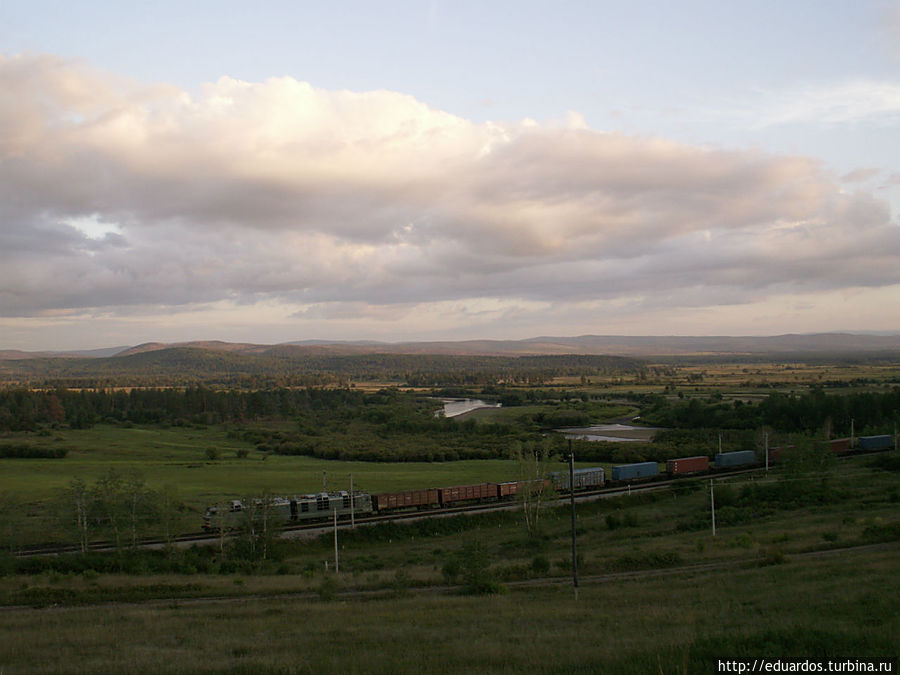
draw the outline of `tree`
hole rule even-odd
[[[147,487],[143,477],[138,471],[132,471],[125,480],[122,486],[124,505],[127,510],[127,515],[130,526],[132,548],[136,548],[139,526],[156,520],[157,512],[157,495]]]
[[[542,510],[552,491],[552,487],[548,486],[545,479],[549,471],[550,462],[555,453],[552,443],[545,439],[531,443],[516,444],[515,453],[518,464],[519,482],[519,488],[517,496],[522,505],[525,524],[529,536],[535,537],[540,532],[540,518]]]
[[[171,546],[172,538],[175,534],[172,530],[181,506],[181,502],[178,497],[177,488],[167,483],[157,497],[160,518],[162,522],[167,546]]]
[[[93,490],[94,499],[102,518],[108,525],[112,531],[117,551],[121,546],[121,528],[127,514],[126,501],[124,497],[124,487],[122,477],[114,468],[110,468],[96,483]]]
[[[75,479],[70,482],[66,492],[66,501],[73,509],[75,529],[79,544],[80,551],[83,553],[87,551],[89,543],[89,524],[94,498],[84,481],[80,479]]]

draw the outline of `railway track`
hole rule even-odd
[[[674,479],[657,480],[576,493],[576,502],[582,502],[669,489],[672,485],[687,479],[702,480],[710,479],[717,480],[750,474],[758,474],[766,472],[761,466],[747,469],[737,469]],[[452,516],[521,508],[520,504],[515,500],[507,502],[491,502],[419,511],[408,511],[379,515],[356,516],[354,524],[362,526],[391,522],[409,522],[426,518]],[[162,548],[168,545],[179,546],[188,546],[200,544],[213,544],[222,539],[221,533],[195,532],[168,538],[158,537],[141,539],[136,548],[146,549]],[[47,544],[19,549],[14,555],[19,558],[60,555],[82,552],[77,545],[53,545]],[[315,537],[324,532],[334,530],[330,522],[319,522],[285,526],[281,528],[282,536],[289,538]],[[111,552],[116,550],[115,542],[110,541],[91,542],[86,552]],[[879,454],[884,451],[870,451],[837,457],[839,461]],[[338,521],[338,529],[347,529],[352,525],[348,519]],[[570,497],[566,494],[555,501],[557,505],[568,503]],[[234,535],[226,533],[223,538],[228,539]]]

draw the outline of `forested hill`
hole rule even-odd
[[[402,354],[336,354],[328,349],[280,345],[255,354],[194,347],[173,347],[104,358],[38,358],[0,361],[0,381],[35,386],[99,387],[110,386],[176,386],[197,383],[255,388],[263,386],[314,386],[347,383],[356,380],[385,380],[402,381],[412,386],[442,386],[458,384],[494,384],[499,382],[544,383],[559,375],[611,375],[633,373],[645,367],[645,362],[633,358],[595,355],[499,356]]]

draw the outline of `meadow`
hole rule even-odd
[[[64,571],[64,558],[29,573],[10,571],[0,579],[0,665],[4,673],[145,672],[414,672],[447,673],[532,672],[713,673],[715,658],[895,655],[900,625],[900,583],[895,572],[900,543],[897,476],[869,458],[856,458],[815,479],[773,473],[717,485],[719,526],[715,538],[710,529],[708,481],[687,482],[674,491],[604,500],[578,505],[577,529],[581,585],[576,602],[571,586],[568,508],[547,510],[540,535],[528,535],[518,511],[344,530],[340,535],[341,573],[324,570],[333,553],[330,533],[312,541],[286,542],[270,564],[224,573],[110,574]],[[499,593],[479,596],[469,585],[471,574],[483,575]],[[199,552],[158,554],[220,561],[214,548],[210,558]]]
[[[25,519],[25,526],[14,528],[15,545],[71,539],[58,508],[70,484],[78,478],[91,486],[112,469],[124,477],[136,472],[153,491],[168,491],[183,504],[175,528],[181,532],[198,532],[204,507],[219,501],[249,496],[314,493],[323,490],[323,476],[328,490],[349,490],[351,473],[355,490],[379,492],[516,479],[519,474],[518,462],[509,459],[465,460],[450,462],[373,462],[328,460],[302,456],[286,456],[256,451],[253,444],[230,436],[223,428],[99,425],[83,430],[58,429],[48,436],[16,434],[11,438],[24,438],[35,447],[66,448],[66,456],[59,459],[0,459],[0,513],[7,519]],[[209,449],[214,449],[218,459],[208,459]],[[0,547],[9,547],[10,542],[0,541]],[[7,528],[0,527],[0,539]],[[565,468],[561,461],[552,466]]]
[[[548,418],[585,414],[592,423],[635,414],[645,407],[695,401],[704,421],[775,391],[807,391],[821,384],[829,393],[884,392],[897,378],[897,366],[847,366],[710,363],[652,367],[640,376],[571,378],[537,389],[508,385],[502,395],[518,397],[522,405],[478,411],[442,428],[425,407],[416,414],[398,394],[378,393],[355,407],[322,406],[318,417],[264,417],[247,422],[202,423],[188,415],[153,424],[102,419],[83,429],[66,423],[4,433],[3,443],[25,443],[40,450],[66,449],[64,458],[0,458],[0,673],[228,672],[232,673],[391,672],[461,673],[530,672],[714,673],[714,659],[762,656],[895,656],[900,630],[900,587],[895,570],[900,541],[898,459],[891,453],[811,467],[786,466],[715,482],[717,533],[712,536],[709,479],[682,479],[670,490],[578,503],[576,529],[581,586],[576,602],[571,586],[570,515],[567,504],[545,508],[538,529],[528,529],[520,506],[511,510],[342,529],[338,534],[340,573],[335,572],[333,533],[278,539],[277,532],[241,531],[203,546],[132,549],[126,538],[117,553],[15,558],[15,549],[39,542],[74,542],[72,481],[96,487],[114,470],[118,476],[139,475],[146,487],[179,503],[173,531],[197,531],[207,504],[236,497],[314,492],[328,490],[355,488],[371,492],[516,479],[522,467],[515,459],[386,462],[334,460],[280,452],[288,445],[321,435],[334,445],[363,435],[372,446],[414,445],[428,433],[439,443],[494,443],[499,449],[552,444]],[[741,439],[727,429],[679,429],[688,444],[706,436]],[[160,534],[160,522],[146,522],[140,534]],[[564,469],[557,457],[545,469]],[[94,538],[110,535],[98,525]]]

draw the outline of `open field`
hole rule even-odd
[[[288,543],[269,570],[237,574],[96,575],[47,572],[36,575],[10,574],[0,579],[0,604],[45,605],[0,612],[0,665],[4,672],[402,672],[626,672],[698,673],[711,672],[710,659],[764,656],[892,656],[900,629],[900,584],[896,572],[898,548],[898,474],[870,466],[871,458],[857,458],[833,470],[826,492],[819,491],[820,480],[773,475],[717,486],[719,526],[716,538],[710,532],[707,480],[656,496],[643,495],[578,505],[578,541],[581,577],[656,570],[659,574],[603,577],[583,585],[576,603],[569,587],[518,588],[517,580],[569,576],[568,509],[547,512],[541,538],[527,537],[519,513],[494,514],[341,532],[341,575],[324,572],[324,562],[333,556],[331,536],[309,543]],[[464,598],[448,586],[446,563],[481,548],[492,579],[511,585],[508,595]],[[780,485],[797,499],[775,502],[776,493],[747,501],[743,494]],[[379,589],[382,595],[367,600],[340,592]],[[698,563],[721,566],[697,571]],[[202,601],[203,596],[230,600]]]
[[[18,545],[28,542],[60,541],[59,515],[51,506],[60,500],[69,483],[78,478],[91,485],[112,468],[124,476],[136,470],[152,490],[169,490],[187,506],[175,526],[177,531],[198,531],[202,510],[212,502],[250,495],[321,492],[324,472],[329,490],[348,489],[351,473],[357,490],[377,492],[517,479],[520,471],[514,460],[464,460],[444,463],[408,462],[399,463],[326,460],[302,456],[267,455],[253,450],[253,444],[229,438],[222,428],[135,426],[98,425],[88,430],[55,430],[51,436],[37,437],[33,434],[13,434],[8,439],[25,439],[39,447],[65,447],[70,452],[62,459],[0,459],[0,513],[27,509],[29,516],[23,528],[15,528]],[[216,448],[222,458],[210,461],[206,456],[207,448]],[[240,448],[249,452],[243,459],[236,455]]]
[[[107,606],[92,608],[30,610],[0,614],[0,664],[8,674],[27,673],[225,672],[458,673],[535,672],[714,673],[716,658],[891,655],[900,626],[900,584],[895,573],[897,549],[798,561],[781,565],[583,586],[577,603],[568,588],[527,589],[492,598],[414,596],[368,601],[323,602],[291,599],[252,599],[229,603]]]
[[[557,377],[553,379],[553,385],[571,387],[594,393],[618,394],[627,393],[662,393],[674,387],[688,394],[709,395],[713,393],[750,394],[767,394],[773,391],[802,392],[813,386],[834,387],[845,394],[900,382],[900,363],[840,361],[833,362],[771,361],[756,360],[752,362],[737,360],[730,362],[724,357],[714,360],[706,361],[699,359],[673,359],[671,363],[649,363],[646,371],[638,375],[619,376]]]

